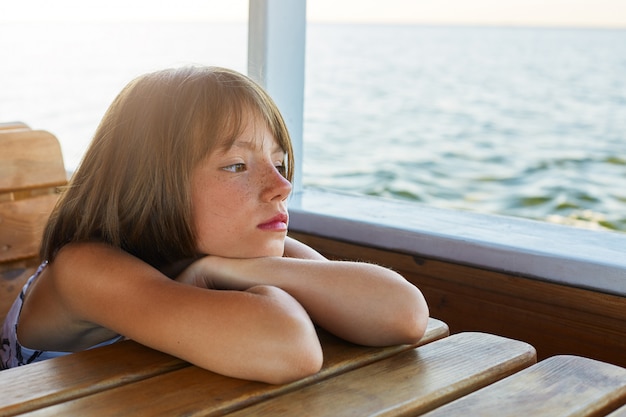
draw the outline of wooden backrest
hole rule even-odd
[[[22,122],[16,121],[14,122],[4,122],[0,123],[0,131],[15,130],[28,130],[31,128],[26,124]]]
[[[7,123],[0,125],[0,321],[2,320],[24,282],[36,267],[42,232],[50,213],[58,198],[58,187],[65,185],[67,181],[60,145],[55,136],[48,132],[39,130],[32,130],[22,123]]]
[[[626,405],[622,406],[622,407],[608,415],[606,416],[609,417],[626,417]]]

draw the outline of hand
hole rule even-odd
[[[175,279],[175,281],[185,284],[202,288],[215,289],[215,285],[206,272],[203,266],[206,262],[207,256],[196,260],[185,268]]]

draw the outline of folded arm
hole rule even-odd
[[[398,274],[386,268],[366,263],[327,260],[304,245],[291,242],[287,245],[296,255],[305,256],[309,259],[275,257],[244,259],[229,259],[209,256],[198,260],[179,277],[181,281],[208,288],[244,290],[257,285],[266,285],[278,287],[290,294],[302,305],[315,323],[338,336],[355,343],[374,346],[416,342],[421,338],[426,328],[429,312],[425,301],[420,291]]]
[[[28,347],[45,350],[73,351],[81,350],[107,339],[116,333],[161,351],[168,353],[215,372],[235,377],[274,383],[281,383],[305,377],[320,370],[322,362],[322,352],[313,324],[305,310],[291,295],[275,286],[253,285],[242,291],[214,291],[181,284],[166,277],[148,265],[121,251],[99,244],[75,244],[66,246],[48,267],[26,299],[19,329],[20,341]]]

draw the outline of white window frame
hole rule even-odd
[[[422,204],[304,189],[302,185],[302,152],[305,56],[306,0],[250,0],[248,60],[248,73],[263,85],[276,102],[286,120],[294,144],[296,168],[296,180],[290,206],[290,230],[423,256],[526,276],[557,283],[626,296],[626,233],[594,231],[518,218],[433,208]]]

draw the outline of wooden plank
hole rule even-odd
[[[190,415],[222,415],[228,412],[299,388],[375,362],[414,348],[410,345],[383,347],[365,347],[348,343],[321,331],[320,338],[324,352],[324,368],[317,374],[287,385],[273,385],[227,377],[193,366],[128,385],[35,411],[30,416],[84,415],[94,416],[117,415],[149,415],[153,416]],[[448,334],[447,326],[442,321],[431,319],[425,336],[418,345],[442,338]]]
[[[0,416],[10,416],[94,393],[168,372],[188,366],[186,362],[160,352],[148,348],[131,341],[123,341],[112,345],[81,352],[16,368],[0,371]]]
[[[0,202],[0,222],[2,226],[0,230],[0,262],[8,262],[37,256],[41,242],[43,231],[53,208],[58,200],[58,196],[54,194],[49,194],[21,200]]]
[[[417,344],[411,345],[400,345],[385,347],[385,348],[361,346],[349,343],[322,330],[318,331],[324,354],[324,364],[322,369],[317,374],[303,379],[298,382],[299,385],[308,385],[309,383],[321,380],[335,374],[345,372],[386,358],[394,355],[400,352],[438,340],[448,336],[449,332],[447,324],[441,321],[430,317],[425,334]]]
[[[8,192],[13,190],[64,185],[67,181],[67,175],[65,171],[60,145],[55,136],[48,132],[39,130],[9,130],[4,133],[0,134],[0,193]]]
[[[477,333],[460,333],[432,343],[325,381],[236,412],[232,416],[361,416],[411,416],[423,413],[462,396],[529,366],[535,362],[535,349],[525,343],[493,335]]]
[[[603,416],[626,402],[626,369],[590,359],[576,356],[556,356],[547,359],[531,367],[494,384],[428,413],[427,417],[439,417],[477,415],[484,417],[531,416]]]
[[[4,124],[0,135],[0,262],[10,262],[22,259],[37,257],[44,226],[58,198],[57,187],[66,184],[67,180],[60,146],[55,136],[45,131],[34,131],[20,123]]]
[[[369,261],[390,267],[403,275],[422,290],[429,305],[431,315],[439,318],[448,324],[452,333],[467,331],[480,331],[526,341],[536,347],[539,360],[562,353],[588,357],[626,367],[626,320],[625,297],[545,282],[540,280],[396,252],[322,238],[312,235],[289,232],[292,236],[308,244],[327,256],[333,258]]]

